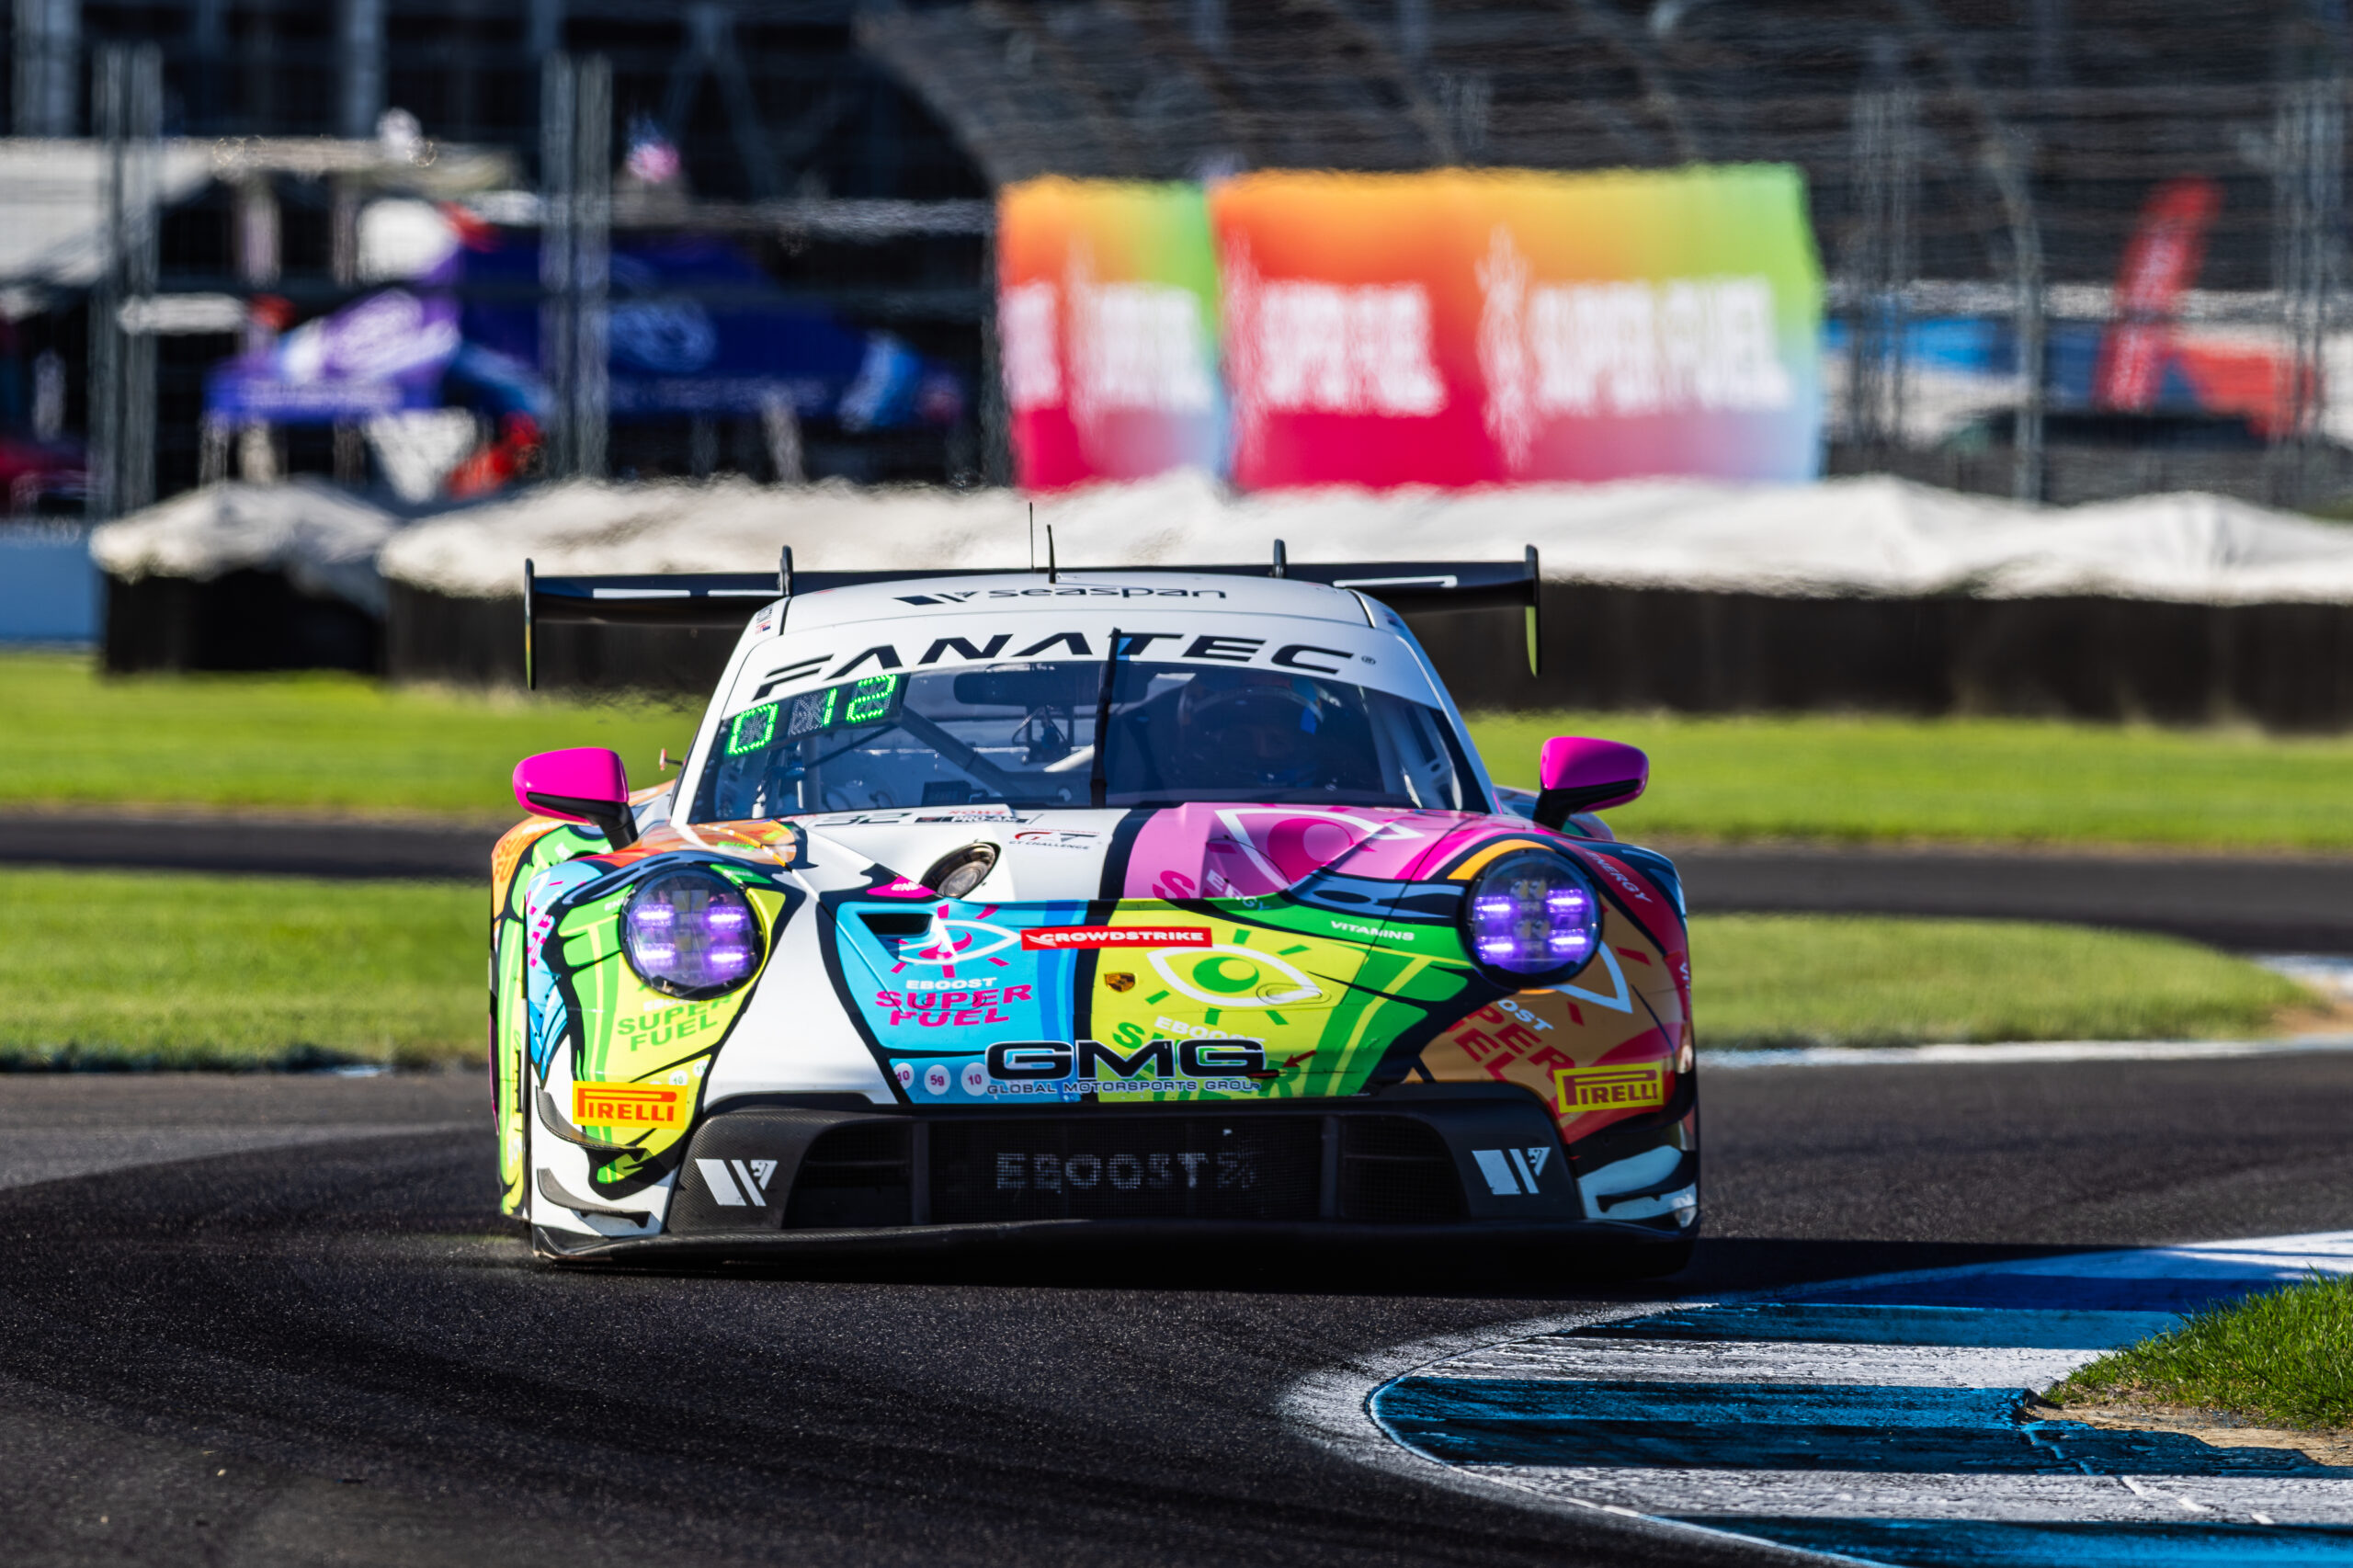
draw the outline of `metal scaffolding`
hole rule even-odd
[[[1003,415],[991,365],[986,199],[993,185],[1041,174],[1198,180],[1261,166],[1402,171],[1451,163],[1574,170],[1751,160],[1802,168],[1845,340],[1831,459],[1931,476],[1923,455],[1961,438],[1984,444],[1967,483],[2030,497],[2073,494],[2052,469],[2086,411],[2065,388],[2116,306],[2110,285],[2151,191],[2179,177],[2210,182],[2220,206],[2172,324],[2277,353],[2268,465],[2279,493],[2353,488],[2353,394],[2325,401],[2331,356],[2353,382],[2353,324],[2343,317],[2346,21],[2322,0],[1785,0],[1769,7],[1682,0],[956,0],[893,6],[835,0],[349,0],[301,8],[276,0],[13,0],[8,121],[21,135],[100,135],[105,51],[153,44],[175,133],[228,147],[253,138],[373,138],[383,109],[413,110],[436,140],[509,149],[532,189],[497,222],[545,225],[546,344],[561,395],[548,431],[557,472],[621,472],[640,463],[630,426],[609,437],[601,365],[610,228],[680,222],[736,236],[798,288],[795,258],[836,247],[807,291],[835,310],[916,335],[980,385],[960,474],[1001,473]],[[282,256],[243,242],[201,287],[292,297],[308,312],[355,278],[308,256],[322,187],[284,181]],[[91,401],[109,506],[140,490],[134,335],[93,324],[87,352],[119,391]],[[1959,395],[1912,352],[1931,319],[1984,323],[2008,382]],[[642,116],[676,144],[691,183],[657,201],[610,178],[616,128]],[[137,297],[140,133],[122,89],[122,242],[100,284],[118,303]],[[696,471],[746,446],[824,458],[765,418],[756,432],[680,428],[674,442]],[[330,227],[344,256],[351,192],[335,188]],[[267,471],[275,453],[246,437],[246,472]]]
[[[610,169],[611,78],[608,62],[598,56],[577,60],[557,53],[545,62],[542,85],[541,306],[542,372],[561,400],[549,430],[545,462],[551,476],[601,477],[606,472],[609,424],[607,355],[612,195]]]
[[[2284,334],[2291,349],[2283,362],[2283,403],[2293,409],[2291,443],[2302,447],[2315,437],[2326,335],[2334,323],[2334,302],[2343,270],[2345,75],[2336,73],[2285,84],[2281,92],[2274,140],[2276,201],[2277,283]]]
[[[105,226],[99,276],[89,301],[90,378],[87,456],[88,517],[99,520],[145,505],[153,498],[156,422],[154,335],[124,330],[125,305],[154,294],[158,276],[162,85],[161,53],[153,45],[108,46],[98,51],[93,71],[93,112],[106,153]]]
[[[1909,317],[1907,291],[1919,268],[1915,218],[1919,199],[1918,95],[1906,79],[1892,40],[1881,50],[1881,75],[1855,94],[1853,161],[1857,173],[1856,212],[1845,249],[1851,328],[1848,347],[1847,438],[1861,449],[1900,446],[1904,426],[1906,338]]]

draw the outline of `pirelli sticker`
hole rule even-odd
[[[1666,1103],[1667,1062],[1657,1062],[1554,1070],[1559,1111],[1564,1115],[1657,1107]]]
[[[585,1126],[630,1126],[683,1129],[690,1106],[691,1087],[632,1083],[575,1082],[573,1087],[573,1120]]]

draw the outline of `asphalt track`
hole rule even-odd
[[[2162,932],[2239,949],[2353,954],[2353,859],[1768,847],[1675,849],[1695,912],[1834,912],[2050,920]],[[349,878],[484,879],[496,831],[418,824],[54,815],[0,817],[0,863],[140,868]]]
[[[1707,1090],[1710,1235],[1687,1275],[1644,1287],[1518,1275],[1481,1260],[1202,1252],[841,1268],[828,1276],[594,1274],[542,1269],[486,1206],[491,1150],[473,1077],[23,1077],[0,1080],[0,1551],[10,1563],[775,1563],[1526,1564],[1770,1562],[1770,1551],[1668,1540],[1627,1520],[1530,1509],[1360,1464],[1315,1442],[1284,1415],[1286,1392],[1313,1372],[1402,1345],[1612,1303],[2109,1245],[2342,1228],[2353,1211],[2353,1054],[2316,1053],[2245,1061],[1758,1069],[1715,1074]]]

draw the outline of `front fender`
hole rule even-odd
[[[587,1179],[595,1197],[608,1200],[629,1197],[662,1181],[675,1165],[700,1104],[710,1071],[768,967],[779,933],[808,896],[783,870],[700,850],[642,855],[591,856],[545,867],[531,877],[521,893],[520,983],[526,1062],[520,1100],[530,1114],[542,1114],[536,1096],[545,1092],[562,1126],[550,1131],[564,1142],[592,1145]],[[620,923],[629,897],[647,880],[684,865],[711,871],[742,890],[759,922],[763,961],[746,983],[716,998],[686,1001],[659,992],[641,979],[622,954]]]

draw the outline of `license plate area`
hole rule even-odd
[[[1099,1116],[936,1121],[930,1129],[932,1219],[939,1223],[1062,1219],[1313,1220],[1318,1212],[1324,1119],[1314,1116]]]

